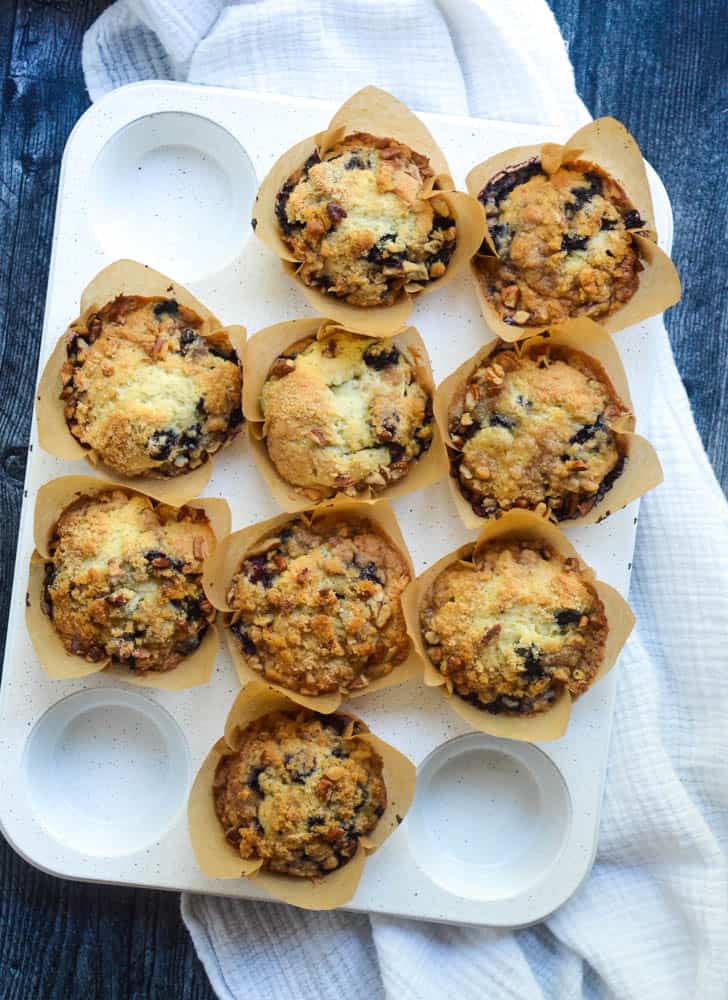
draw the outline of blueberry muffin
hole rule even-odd
[[[230,628],[246,663],[269,681],[305,695],[358,691],[391,671],[408,656],[409,646],[400,598],[411,577],[403,556],[370,520],[362,517],[328,515],[312,524],[303,516],[291,520],[285,527],[259,541],[243,561],[229,588],[227,600],[232,612]]]
[[[422,197],[432,191],[433,173],[428,158],[393,139],[358,132],[348,135],[321,157],[316,151],[285,183],[277,195],[275,209],[281,238],[300,265],[296,272],[304,283],[355,306],[369,307],[393,304],[404,290],[418,289],[445,273],[456,244],[456,226],[445,199]]]
[[[601,500],[622,472],[624,464],[624,438],[613,429],[616,420],[629,415],[599,363],[580,352],[566,348],[542,346],[535,350],[519,352],[504,346],[484,360],[473,372],[449,409],[449,430],[452,443],[459,449],[451,457],[451,470],[462,493],[478,516],[489,517],[514,507],[538,510],[560,520],[584,516]]]
[[[576,161],[548,176],[538,158],[500,172],[480,191],[478,198],[484,206],[489,233],[499,256],[483,256],[476,260],[484,293],[504,323],[522,326],[542,326],[581,315],[603,320],[625,304],[636,292],[642,267],[632,233],[646,226],[618,183],[596,165]]]
[[[324,716],[304,710],[296,712],[272,712],[237,732],[237,751],[222,757],[216,770],[213,788],[214,807],[227,839],[245,860],[262,860],[262,870],[302,877],[319,877],[345,865],[355,855],[360,838],[373,830],[388,804],[381,758],[369,743],[356,734],[364,728],[356,721],[339,714]]]
[[[198,647],[215,614],[201,587],[202,561],[214,545],[214,535],[204,511],[190,507],[175,508],[117,489],[79,498],[61,513],[49,545],[50,557],[46,565],[43,607],[67,651],[94,663],[107,658],[137,674],[170,670]]]
[[[608,629],[604,609],[592,583],[592,573],[575,558],[565,558],[546,545],[524,540],[495,541],[480,548],[476,562],[457,561],[440,573],[425,596],[421,610],[421,630],[429,657],[452,691],[480,709],[496,714],[532,715],[548,710],[565,689],[576,698],[590,686],[603,660]]]
[[[64,411],[69,430],[82,446],[115,471],[126,476],[173,477],[196,468],[236,434],[242,424],[241,395],[242,378],[239,360],[225,331],[202,337],[199,332],[204,322],[195,312],[172,299],[122,295],[89,316],[84,324],[74,328],[67,346],[67,359],[62,368]]]
[[[419,382],[413,365],[392,341],[372,340],[339,331],[324,340],[310,338],[295,344],[275,360],[262,390],[260,402],[265,421],[267,451],[281,478],[301,489],[309,499],[316,500],[340,492],[353,496],[363,490],[380,491],[406,475],[412,463],[430,447],[432,440],[432,401],[429,391]]]

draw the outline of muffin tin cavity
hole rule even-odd
[[[245,150],[228,131],[205,117],[181,112],[163,112],[139,118],[117,132],[102,148],[93,166],[91,210],[96,237],[111,257],[138,259],[187,281],[221,270],[239,255],[244,231],[241,220],[248,219],[257,183],[254,168]]]
[[[108,858],[132,854],[149,846],[166,834],[182,813],[190,777],[190,758],[186,739],[174,719],[156,703],[139,694],[118,689],[93,688],[73,694],[54,704],[34,725],[26,745],[23,762],[25,781],[35,818],[53,838],[69,848],[87,855]]]
[[[455,739],[435,749],[418,767],[417,790],[407,826],[411,850],[419,866],[438,886],[459,897],[488,901],[505,900],[528,892],[540,881],[555,862],[567,840],[571,825],[571,797],[560,771],[548,756],[531,744],[511,742],[473,733]]]

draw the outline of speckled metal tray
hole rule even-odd
[[[225,323],[244,323],[251,333],[265,325],[309,314],[299,290],[284,274],[277,259],[249,235],[247,222],[257,182],[284,148],[327,125],[333,107],[326,103],[151,81],[122,88],[97,103],[80,120],[67,143],[61,176],[40,363],[77,310],[80,290],[99,269],[121,256],[141,260],[187,284]],[[210,881],[198,871],[188,839],[184,808],[191,777],[221,728],[239,686],[226,653],[220,652],[213,679],[204,687],[176,693],[126,688],[100,674],[72,682],[50,681],[35,659],[23,622],[26,569],[32,546],[32,510],[38,487],[52,477],[89,470],[81,463],[65,463],[41,452],[33,430],[0,703],[0,819],[5,837],[27,860],[46,871],[68,878],[264,898],[253,882]],[[416,802],[402,826],[369,861],[351,908],[459,923],[513,926],[537,922],[568,899],[589,871],[595,850],[614,698],[619,667],[575,705],[567,736],[539,747],[469,733],[436,692],[414,682],[357,700],[355,707],[375,732],[409,755],[419,766]],[[438,382],[489,338],[466,274],[415,305],[412,319],[427,343]],[[431,115],[422,116],[447,156],[459,187],[469,167],[502,148],[542,141],[563,141],[567,136],[539,126]],[[456,517],[445,482],[393,503],[418,571],[469,538]],[[234,529],[277,513],[242,438],[219,455],[206,495],[223,496],[231,503]],[[636,502],[599,525],[567,532],[600,578],[626,593],[637,519]],[[651,346],[658,319],[615,335],[630,381],[639,424],[643,428],[651,385]],[[650,171],[660,242],[669,251],[672,215],[664,188]]]

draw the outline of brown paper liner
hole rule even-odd
[[[253,208],[255,234],[280,258],[289,274],[296,279],[297,263],[280,236],[275,216],[275,199],[282,185],[303,164],[314,148],[322,155],[346,134],[361,131],[380,137],[393,137],[429,158],[438,188],[429,197],[440,197],[447,201],[457,227],[457,245],[443,276],[430,281],[416,292],[404,291],[394,304],[387,306],[357,307],[299,282],[302,291],[313,308],[341,324],[349,330],[381,337],[401,331],[411,311],[413,295],[425,294],[451,280],[470,259],[482,243],[486,227],[481,205],[467,194],[456,192],[443,154],[422,122],[403,104],[387,93],[375,87],[366,87],[355,94],[339,108],[326,130],[299,142],[280,157],[261,184]]]
[[[540,158],[545,170],[552,174],[562,165],[578,160],[594,163],[619,182],[646,224],[643,235],[633,234],[643,268],[640,273],[638,289],[628,302],[599,322],[604,329],[613,333],[660,313],[676,303],[680,297],[680,281],[672,261],[656,244],[654,210],[644,163],[637,143],[624,126],[613,118],[605,117],[592,122],[575,133],[563,147],[552,143],[512,148],[491,157],[471,170],[466,179],[467,190],[476,197],[490,179],[505,169],[536,157]],[[521,327],[504,323],[484,292],[477,257],[470,266],[482,313],[491,331],[505,341],[512,342],[539,334],[548,328],[555,333],[558,325]],[[495,255],[495,250],[486,227],[485,240]]]
[[[249,666],[229,628],[225,627],[227,645],[243,690],[242,698],[254,683],[263,684],[281,695],[309,709],[325,714],[336,711],[344,699],[351,699],[403,683],[418,675],[421,669],[418,657],[413,647],[403,662],[395,666],[390,673],[373,681],[365,688],[343,694],[335,692],[314,696],[305,695],[267,680]],[[293,513],[284,513],[235,532],[222,540],[205,561],[203,572],[203,586],[208,599],[218,611],[229,614],[232,610],[227,601],[229,586],[246,554],[258,540],[281,528],[295,517]],[[393,510],[387,501],[380,500],[372,502],[335,500],[302,513],[313,523],[331,513],[368,518],[403,555],[412,580],[415,575],[412,562]]]
[[[383,759],[387,798],[387,807],[372,833],[361,840],[353,858],[340,869],[315,880],[261,871],[261,862],[243,860],[233,846],[226,841],[214,808],[212,788],[216,766],[223,755],[237,749],[236,732],[271,711],[296,711],[296,704],[261,683],[254,682],[236,698],[225,724],[225,737],[217,741],[205,759],[192,785],[188,805],[188,823],[191,841],[198,865],[209,878],[231,878],[249,877],[276,899],[305,909],[318,910],[332,909],[349,901],[356,891],[367,856],[379,848],[397,827],[408,811],[414,795],[416,772],[414,766],[404,755],[366,730],[358,735],[370,742]],[[361,721],[346,713],[352,720]]]
[[[660,484],[664,477],[656,452],[646,439],[634,433],[635,418],[631,414],[619,419],[614,429],[624,449],[625,463],[622,473],[602,499],[585,516],[564,520],[564,525],[575,526],[597,523]],[[604,377],[624,404],[631,410],[633,406],[626,374],[613,340],[598,324],[587,318],[571,319],[551,329],[557,332],[542,334],[521,342],[517,349],[522,353],[529,352],[546,343],[555,348],[562,347],[581,352],[598,362]],[[449,435],[449,411],[454,401],[464,394],[464,386],[473,371],[486,359],[502,347],[502,342],[496,339],[488,343],[444,380],[437,389],[433,404],[435,418],[449,453],[456,454],[459,450]],[[465,528],[479,531],[487,520],[475,514],[470,503],[463,495],[455,476],[448,474],[448,482],[454,504]]]
[[[263,415],[260,406],[260,395],[271,367],[277,356],[298,341],[314,336],[321,340],[345,328],[318,318],[311,318],[286,322],[262,329],[248,342],[246,360],[246,379],[243,394],[243,412],[249,424],[251,449],[257,466],[277,503],[286,511],[294,512],[312,508],[313,501],[298,488],[282,478],[270,458],[265,441]],[[356,500],[369,501],[380,498],[393,499],[426,487],[442,479],[448,472],[448,463],[439,428],[433,423],[433,439],[430,447],[423,456],[415,460],[406,476],[380,491],[362,490],[357,496]],[[394,341],[414,368],[419,381],[434,398],[434,383],[426,347],[418,331],[413,326],[394,337]],[[346,495],[334,492],[325,500]]]
[[[156,499],[175,505],[181,505],[201,493],[211,476],[213,456],[196,469],[176,477],[125,477],[104,465],[93,450],[85,449],[70,432],[64,415],[64,403],[60,396],[63,386],[60,371],[65,360],[68,340],[77,327],[85,328],[88,316],[121,294],[170,297],[197,313],[204,321],[198,333],[204,337],[225,330],[242,363],[245,355],[246,329],[238,325],[223,327],[219,320],[185,288],[166,276],[145,265],[129,260],[120,260],[108,266],[94,278],[82,293],[80,315],[59,338],[43,369],[36,395],[36,414],[39,444],[48,453],[65,460],[85,460],[105,476],[131,489],[139,489]]]
[[[26,624],[36,655],[47,674],[54,679],[72,679],[104,671],[106,676],[132,685],[163,690],[180,690],[206,683],[210,678],[219,646],[219,637],[216,622],[209,625],[199,647],[176,667],[166,672],[150,672],[140,677],[119,664],[113,664],[108,658],[91,664],[82,657],[68,653],[48,616],[43,612],[42,601],[46,561],[49,557],[48,544],[57,520],[64,509],[81,495],[92,495],[114,488],[122,488],[130,493],[151,496],[140,489],[132,489],[118,482],[86,476],[68,476],[53,480],[41,487],[37,495],[34,516],[34,535],[35,549],[30,560],[26,609]],[[230,530],[231,517],[227,501],[217,498],[190,500],[187,505],[205,510],[216,539],[224,537]]]
[[[450,707],[474,729],[497,737],[535,742],[543,742],[558,739],[566,732],[571,712],[572,697],[566,690],[550,710],[530,717],[494,715],[475,707],[456,694],[447,692],[445,678],[433,665],[427,654],[420,630],[420,609],[434,580],[446,567],[459,560],[471,561],[478,548],[497,539],[520,538],[545,543],[566,558],[574,557],[583,563],[575,549],[557,526],[530,511],[508,511],[500,519],[489,522],[474,542],[467,543],[442,558],[409,585],[403,596],[403,607],[408,629],[424,668],[425,686],[440,688]],[[608,634],[603,661],[591,685],[606,675],[614,664],[633,627],[635,619],[630,607],[617,591],[596,578],[590,569],[591,580],[604,606],[608,624]]]

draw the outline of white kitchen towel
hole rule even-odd
[[[503,1000],[563,1000],[613,997],[622,1000],[721,1000],[728,996],[728,692],[728,508],[704,453],[665,333],[661,340],[649,432],[663,462],[666,483],[642,501],[631,596],[639,624],[622,658],[616,714],[597,859],[591,875],[574,897],[542,925],[514,932],[462,928],[339,913],[309,914],[283,906],[183,895],[182,912],[215,991],[226,1000],[330,1000],[386,997],[398,1000]],[[367,82],[383,86],[417,109],[576,128],[587,119],[558,28],[544,0],[260,0],[227,5],[220,0],[118,0],[97,20],[84,39],[83,66],[92,99],[134,79],[163,78],[341,100]]]

